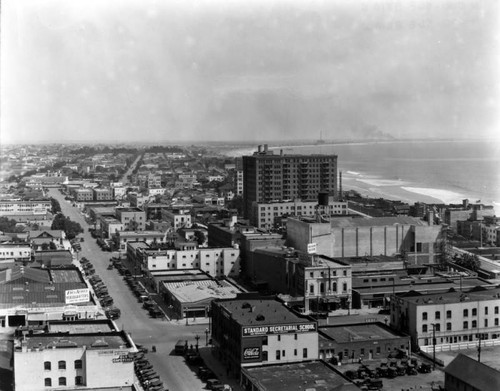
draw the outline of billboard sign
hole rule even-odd
[[[67,290],[65,292],[65,304],[85,303],[90,301],[90,295],[88,287],[83,289],[79,289]]]
[[[242,328],[243,337],[265,335],[273,335],[291,333],[297,333],[316,332],[316,323],[299,323],[297,324],[269,325],[270,326],[246,326]]]
[[[315,243],[311,243],[307,244],[307,253],[309,254],[313,254],[317,252],[317,244]]]
[[[243,360],[252,360],[259,359],[260,357],[260,347],[245,347],[243,351]]]

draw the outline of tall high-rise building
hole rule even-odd
[[[299,199],[303,201],[317,200],[319,191],[326,191],[337,197],[337,155],[287,155],[282,152],[276,155],[266,145],[258,147],[258,151],[250,156],[243,156],[243,189],[245,218],[251,218],[252,204],[256,202],[266,202]]]

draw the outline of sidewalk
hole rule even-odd
[[[243,391],[243,389],[239,384],[239,378],[237,379],[228,375],[227,370],[224,365],[220,362],[214,353],[211,347],[200,347],[199,352],[204,361],[206,366],[214,372],[214,373],[221,382],[221,383],[230,385],[233,391]]]

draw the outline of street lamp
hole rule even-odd
[[[208,346],[208,339],[209,329],[207,328],[205,329],[206,339],[206,346]]]
[[[196,352],[200,351],[199,350],[199,342],[200,336],[198,335],[195,336],[196,342]]]

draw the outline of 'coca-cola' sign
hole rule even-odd
[[[243,358],[244,360],[259,359],[260,357],[260,348],[258,347],[248,347],[243,350]]]

